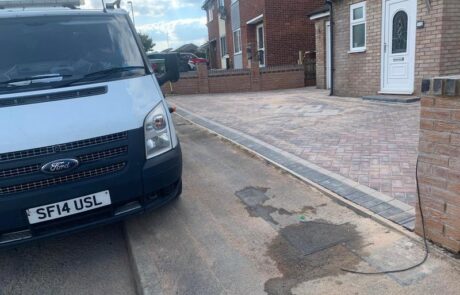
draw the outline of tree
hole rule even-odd
[[[157,44],[153,43],[153,42],[152,38],[146,34],[142,33],[138,33],[144,48],[145,52],[147,52],[152,51],[154,47]]]

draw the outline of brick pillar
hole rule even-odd
[[[197,65],[198,85],[198,92],[204,94],[210,93],[209,92],[209,74],[207,66],[205,63],[198,63]]]
[[[452,76],[452,77],[424,80],[422,88],[423,95],[421,103],[421,125],[419,151],[420,155],[419,162],[419,176],[420,194],[423,212],[425,217],[426,232],[429,239],[456,253],[460,252],[460,76]],[[421,218],[417,209],[416,232],[421,235]]]
[[[261,79],[259,63],[253,59],[251,62],[251,66],[250,70],[251,76],[250,75],[251,81],[251,91],[260,91],[262,87],[261,84]]]

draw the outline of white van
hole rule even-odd
[[[0,246],[12,245],[41,238],[75,231],[92,226],[110,223],[167,203],[181,194],[182,186],[181,182],[182,164],[181,151],[169,110],[158,84],[179,79],[177,56],[165,56],[167,72],[156,79],[128,14],[121,9],[78,10],[79,0],[33,0],[0,0]]]

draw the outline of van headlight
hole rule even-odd
[[[149,159],[164,153],[172,149],[172,145],[170,132],[167,114],[163,103],[161,101],[147,116],[144,123],[145,142],[146,158]]]

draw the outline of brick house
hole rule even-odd
[[[315,51],[315,39],[314,22],[305,18],[306,13],[323,5],[324,0],[206,0],[201,8],[206,11],[209,42],[209,57],[212,68],[250,68],[251,59],[258,60],[261,67],[297,64],[300,51]]]
[[[309,13],[309,18],[315,22],[317,57],[317,87],[325,89],[333,88],[333,94],[341,96],[397,95],[420,95],[421,79],[460,73],[460,0],[331,0],[332,16],[329,10],[329,4]]]

